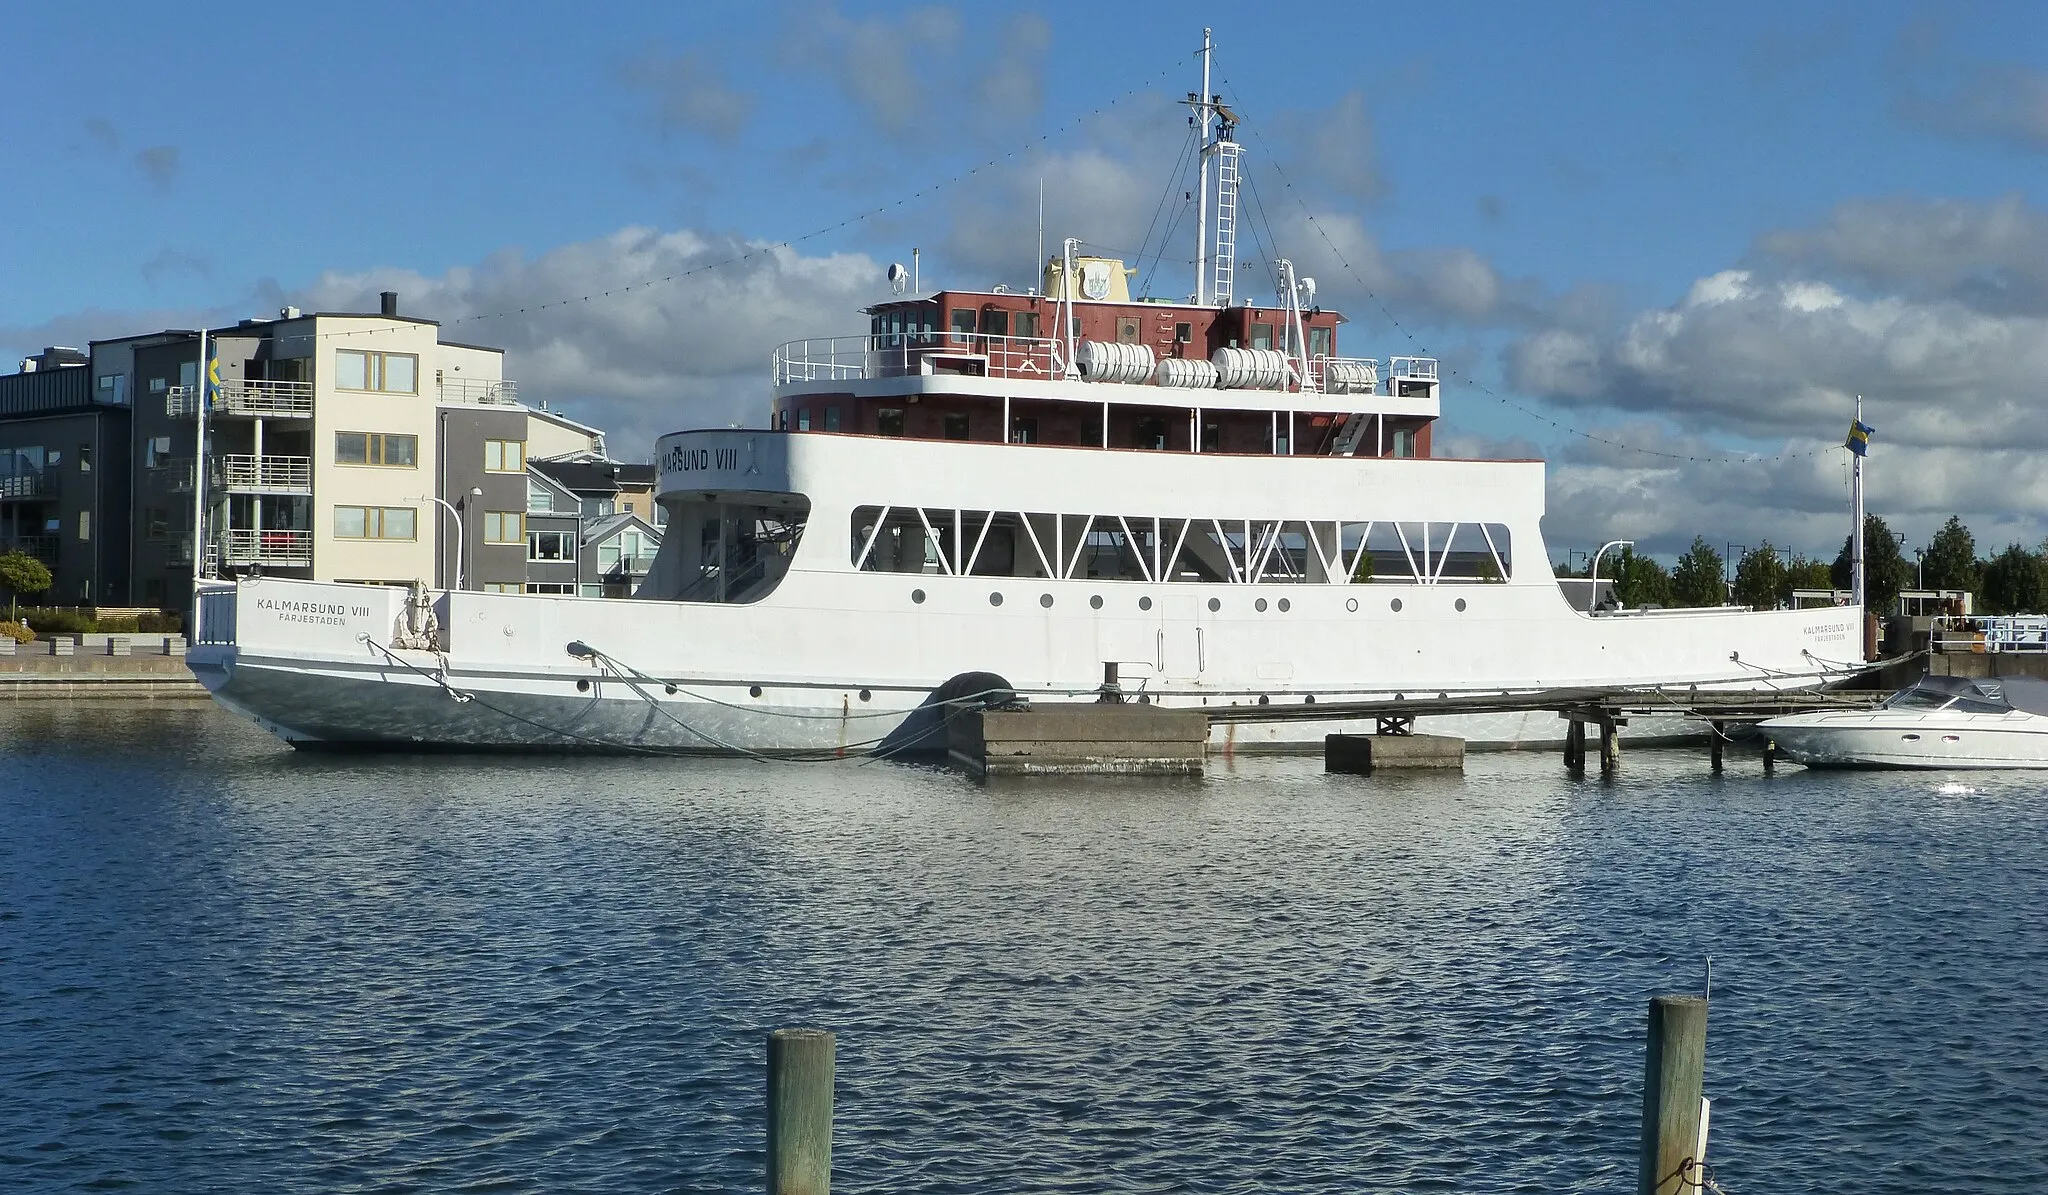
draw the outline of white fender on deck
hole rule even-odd
[[[1081,372],[1086,381],[1131,384],[1139,384],[1149,380],[1155,367],[1152,349],[1147,345],[1088,341],[1080,346],[1077,355]]]
[[[1155,383],[1163,387],[1213,389],[1218,385],[1218,370],[1211,362],[1198,359],[1169,358],[1159,360],[1154,378]]]
[[[1277,350],[1224,347],[1216,350],[1210,358],[1217,369],[1220,386],[1227,389],[1254,389],[1273,390],[1284,389],[1288,375],[1287,355]]]

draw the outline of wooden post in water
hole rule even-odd
[[[1774,774],[1776,758],[1776,751],[1775,742],[1767,738],[1764,746],[1763,759],[1763,766],[1765,774]]]
[[[1584,723],[1576,718],[1568,720],[1568,726],[1564,752],[1564,761],[1568,770],[1575,775],[1583,774],[1585,763],[1585,738]]]
[[[1708,1004],[1705,996],[1653,996],[1650,1002],[1646,1048],[1644,1109],[1640,1150],[1639,1195],[1692,1195],[1698,1178],[1693,1169],[1699,1137]]]
[[[1601,770],[1603,777],[1611,777],[1618,770],[1620,754],[1617,723],[1613,717],[1603,715],[1600,724],[1600,738]]]
[[[1724,742],[1726,737],[1723,723],[1715,720],[1711,724],[1711,769],[1714,774],[1720,774],[1723,769]]]
[[[836,1041],[834,1033],[816,1028],[777,1029],[769,1034],[767,1057],[767,1188],[769,1195],[828,1195],[830,1189],[832,1124]]]

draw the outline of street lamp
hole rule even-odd
[[[465,589],[464,581],[465,565],[463,520],[459,509],[444,499],[431,495],[420,495],[417,500],[433,502],[447,511],[454,520],[456,545],[455,590]],[[482,496],[481,487],[473,487],[468,496],[478,498]]]
[[[1916,589],[1924,591],[1924,555],[1925,549],[1913,549],[1916,557]]]
[[[1620,546],[1632,547],[1633,541],[1615,540],[1604,544],[1593,556],[1590,569],[1589,600],[1588,612],[1592,613],[1597,602],[1598,566],[1600,559],[1608,549]]]

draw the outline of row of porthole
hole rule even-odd
[[[592,687],[592,681],[586,677],[576,681],[576,687],[579,692],[589,692]],[[749,695],[754,698],[759,698],[763,696],[763,687],[759,685],[754,685],[749,687]],[[863,688],[858,693],[859,701],[868,702],[873,698],[871,690]],[[678,687],[673,684],[665,684],[665,694],[672,696],[678,694]]]
[[[923,604],[928,594],[922,589],[914,589],[910,595],[914,604]],[[1149,596],[1141,596],[1136,604],[1141,611],[1150,611],[1154,603]],[[992,591],[989,596],[990,605],[999,607],[1004,603],[1002,592]],[[1101,609],[1105,603],[1101,595],[1090,595],[1089,604],[1092,609]],[[1220,598],[1211,597],[1206,606],[1211,613],[1220,611],[1222,604]],[[1279,598],[1276,605],[1279,612],[1285,613],[1291,610],[1291,599]],[[1056,603],[1052,594],[1041,594],[1039,601],[1042,607],[1050,608]],[[1394,597],[1389,604],[1390,611],[1397,613],[1403,611],[1403,600]],[[1267,598],[1257,598],[1254,603],[1255,610],[1262,613],[1268,609]],[[1467,600],[1461,597],[1455,600],[1454,609],[1461,613],[1467,611]],[[1355,613],[1359,607],[1358,599],[1351,598],[1346,601],[1346,610]]]

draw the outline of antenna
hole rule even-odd
[[[1034,262],[1032,275],[1036,282],[1033,288],[1033,293],[1037,293],[1038,288],[1042,284],[1046,261],[1044,251],[1044,189],[1042,173],[1038,180],[1038,229],[1037,252]]]

